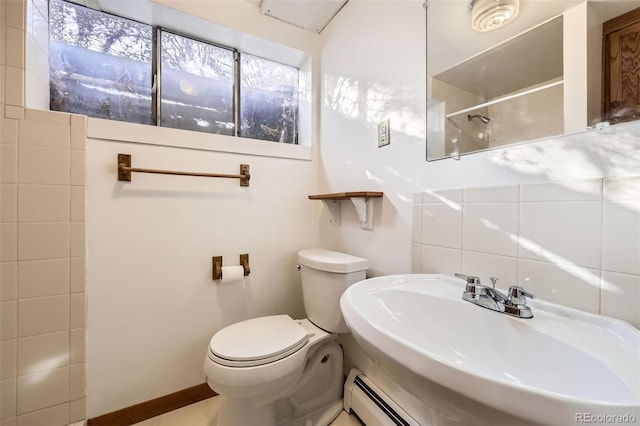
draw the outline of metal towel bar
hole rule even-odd
[[[131,181],[131,172],[161,174],[207,177],[228,178],[240,179],[240,186],[249,186],[250,174],[248,164],[240,164],[240,174],[224,174],[210,173],[188,172],[153,169],[131,167],[131,155],[127,154],[118,154],[118,181]]]

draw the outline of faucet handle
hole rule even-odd
[[[480,285],[480,278],[476,276],[470,276],[458,273],[453,274],[459,278],[464,279],[467,283],[468,284]]]
[[[459,278],[464,279],[466,282],[465,292],[475,295],[478,293],[478,290],[483,288],[480,282],[480,278],[476,276],[469,276],[458,273],[453,274]]]
[[[508,292],[508,300],[511,304],[518,305],[525,305],[527,297],[535,300],[535,297],[536,296],[519,286],[510,286]]]

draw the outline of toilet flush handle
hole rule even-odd
[[[296,271],[301,271],[301,265],[298,264],[296,267]]]

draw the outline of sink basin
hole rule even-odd
[[[361,281],[348,288],[341,298],[341,306],[345,320],[354,338],[371,358],[392,376],[399,373],[398,382],[422,401],[426,401],[451,424],[493,424],[499,417],[521,419],[532,424],[565,425],[580,423],[611,424],[625,416],[628,423],[640,422],[640,331],[625,322],[537,300],[528,302],[535,316],[530,319],[522,319],[489,310],[462,300],[461,296],[465,285],[463,280],[445,275],[409,274],[374,278]],[[440,399],[433,394],[443,391],[451,394]],[[460,395],[460,403],[456,404],[452,395]],[[482,420],[482,412],[490,413]]]

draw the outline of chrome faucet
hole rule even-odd
[[[463,274],[455,273],[455,276],[466,281],[466,286],[462,296],[463,300],[473,303],[482,307],[521,318],[532,318],[533,314],[529,306],[526,305],[526,297],[533,299],[536,297],[519,286],[510,286],[507,296],[494,287],[498,279],[495,277],[489,277],[492,283],[492,287],[482,285],[478,276],[468,276]]]

